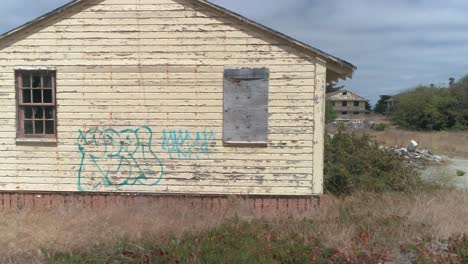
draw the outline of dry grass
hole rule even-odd
[[[441,239],[445,239],[455,234],[463,233],[468,231],[468,208],[464,205],[468,200],[468,192],[444,189],[439,191],[424,192],[413,195],[406,195],[399,193],[373,194],[365,193],[355,194],[341,199],[336,197],[325,196],[322,202],[323,206],[319,218],[319,228],[321,235],[330,247],[352,250],[353,241],[362,232],[369,234],[369,245],[377,249],[389,249],[398,250],[399,245],[409,243],[415,239],[429,236]]]
[[[267,220],[279,230],[286,230],[292,225],[302,228],[310,237],[319,237],[327,246],[339,249],[343,252],[355,252],[359,250],[366,250],[391,252],[394,257],[399,256],[399,246],[423,237],[447,238],[452,235],[468,231],[468,207],[464,206],[468,201],[468,192],[444,189],[412,195],[397,193],[375,194],[361,193],[341,198],[325,195],[322,200],[322,208],[320,212],[306,216],[306,220],[271,218]],[[71,209],[65,209],[37,212],[31,211],[0,213],[0,233],[3,237],[0,241],[0,263],[32,263],[44,261],[45,257],[41,250],[52,252],[67,252],[96,245],[112,245],[124,237],[133,241],[137,241],[148,236],[172,232],[178,235],[195,230],[203,230],[218,226],[234,216],[235,210],[218,212],[206,211],[192,211],[187,208],[175,207],[171,209],[154,207],[129,209],[111,209],[98,211]],[[240,211],[239,216],[241,220],[250,220],[256,216],[246,211]],[[312,226],[314,228],[307,228],[303,225]]]
[[[419,144],[421,148],[428,149],[432,149],[435,153],[452,157],[461,157],[468,158],[468,132],[427,132],[409,131],[390,129],[389,130],[380,132],[372,130],[366,130],[364,131],[372,136],[379,142],[385,145],[391,146],[393,145],[406,147],[409,144],[410,140],[416,140]]]
[[[41,250],[46,250],[66,252],[83,247],[116,243],[123,238],[134,240],[139,240],[150,234],[166,232],[174,232],[178,234],[192,230],[201,230],[213,227],[221,223],[230,216],[227,211],[218,212],[208,211],[194,211],[186,207],[174,204],[172,208],[153,206],[134,208],[112,208],[101,210],[74,208],[62,208],[53,210],[0,212],[0,233],[2,237],[0,241],[0,263],[16,263],[20,260],[22,262],[40,262],[44,257]]]

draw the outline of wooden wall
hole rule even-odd
[[[323,88],[325,81],[325,65],[317,59],[296,51],[283,42],[274,39],[213,11],[209,11],[188,0],[95,0],[80,4],[58,16],[54,16],[27,32],[16,34],[0,43],[0,191],[62,191],[232,194],[305,195],[320,194],[322,190],[323,136]],[[269,107],[269,147],[241,147],[223,146],[222,137],[223,97],[223,68],[242,66],[270,68]],[[16,144],[14,66],[51,66],[57,69],[58,144]],[[117,150],[123,140],[134,153],[129,166],[119,166],[119,160],[105,157],[93,163],[89,155],[103,157]],[[100,137],[103,130],[109,135],[109,128],[115,141],[111,148],[99,140],[91,142],[83,140],[83,135]],[[109,176],[111,183],[102,179],[103,173]],[[141,179],[138,170],[148,173]],[[320,85],[319,93],[314,94],[316,85]],[[124,138],[130,132],[132,139]]]

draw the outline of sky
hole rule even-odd
[[[241,14],[251,19],[354,64],[358,68],[352,79],[339,83],[375,103],[381,94],[394,94],[421,84],[447,85],[449,77],[459,79],[468,73],[468,1],[463,0],[293,0],[211,0],[210,1]],[[68,0],[2,0],[2,7],[0,11],[0,31],[5,32],[48,12],[70,1]]]

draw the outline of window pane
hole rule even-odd
[[[52,88],[52,87],[51,83],[52,85],[51,77],[49,76],[43,76],[43,87],[46,88]]]
[[[41,91],[40,89],[36,89],[34,90],[33,91],[33,103],[42,103],[42,98]]]
[[[48,134],[55,134],[54,121],[46,121],[45,133]]]
[[[32,119],[33,115],[33,108],[31,107],[24,107],[24,118],[27,119]]]
[[[24,89],[23,92],[23,103],[31,103],[31,90],[29,89]]]
[[[41,119],[45,118],[43,116],[43,107],[34,107],[34,118],[37,119]]]
[[[52,107],[45,107],[45,118],[48,119],[54,119],[54,108]]]
[[[24,74],[26,75],[22,75],[22,87],[25,88],[30,88],[31,86],[30,75],[28,74]]]
[[[24,133],[27,134],[33,134],[33,121],[24,121]]]
[[[52,89],[44,89],[43,92],[43,99],[44,99],[43,103],[52,103]]]
[[[41,86],[41,76],[33,76],[32,79],[32,87],[35,88],[40,88]]]
[[[42,120],[40,121],[34,121],[35,131],[34,135],[35,134],[43,134],[44,130],[43,129],[43,122]]]

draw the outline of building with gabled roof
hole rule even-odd
[[[333,108],[336,113],[336,121],[342,121],[361,122],[365,119],[365,115],[368,111],[366,109],[366,104],[368,100],[360,96],[355,93],[348,90],[340,90],[326,95],[327,101],[332,104]]]
[[[245,195],[249,197],[312,198],[323,192],[323,169],[325,86],[327,82],[351,77],[356,66],[209,2],[200,0],[76,0],[50,13],[5,34],[0,37],[0,104],[2,111],[0,141],[0,192],[29,194],[36,200],[37,193],[94,195],[105,194],[194,195],[200,196]]]

